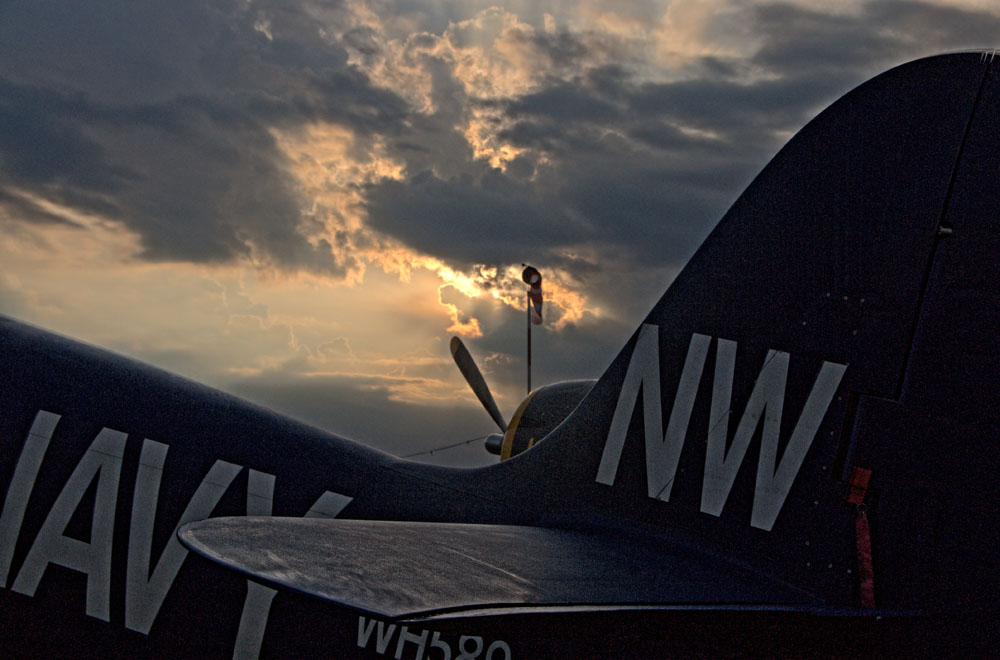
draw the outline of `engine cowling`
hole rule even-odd
[[[501,462],[530,448],[540,441],[559,425],[576,407],[591,389],[596,381],[592,380],[577,380],[565,381],[544,386],[533,391],[522,401],[508,425],[504,435],[495,434],[486,439],[486,448],[490,453],[499,454]]]

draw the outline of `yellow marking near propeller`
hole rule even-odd
[[[515,434],[522,416],[528,405],[538,390],[530,393],[522,402],[516,411],[504,434],[500,457],[501,462],[510,458]]]

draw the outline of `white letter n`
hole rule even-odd
[[[693,333],[674,400],[666,434],[662,434],[662,419],[658,325],[643,324],[630,360],[610,427],[596,479],[598,483],[613,485],[640,387],[643,392],[643,420],[645,443],[648,496],[668,502],[711,337]]]

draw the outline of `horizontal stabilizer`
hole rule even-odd
[[[519,526],[259,517],[213,518],[185,525],[178,533],[180,540],[194,552],[262,582],[391,619],[427,617],[437,614],[529,607],[594,608],[721,605],[751,607],[764,603],[799,609],[811,602],[803,593],[711,558],[685,549],[585,532]]]

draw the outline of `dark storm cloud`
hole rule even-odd
[[[614,104],[577,85],[566,83],[559,83],[539,92],[523,96],[508,105],[507,112],[509,116],[516,119],[521,116],[542,116],[557,122],[583,122],[611,124],[621,120],[621,114]]]
[[[369,66],[389,56],[384,36],[375,27],[351,23],[344,3],[146,1],[121,0],[100,6],[44,0],[0,6],[0,203],[27,221],[53,221],[56,216],[27,200],[32,195],[115,219],[139,235],[145,259],[219,262],[248,258],[264,264],[340,274],[353,265],[349,247],[365,239],[341,233],[332,245],[318,235],[322,223],[301,213],[306,204],[271,131],[275,127],[293,132],[308,122],[325,121],[348,127],[359,148],[379,140],[404,167],[404,180],[373,183],[362,189],[371,228],[460,267],[529,259],[564,265],[577,277],[592,276],[609,259],[660,268],[683,260],[786,138],[833,98],[877,71],[919,54],[987,42],[1000,32],[1000,19],[990,14],[912,2],[869,2],[856,13],[830,14],[778,2],[750,11],[760,48],[746,60],[716,56],[690,60],[677,81],[641,82],[635,56],[625,43],[595,32],[529,30],[521,24],[502,33],[507,44],[537,61],[540,82],[530,93],[511,98],[470,96],[451,62],[433,48],[446,29],[453,47],[480,43],[477,25],[456,23],[479,9],[427,4],[397,10],[427,33],[411,38],[406,62],[428,76],[433,113],[420,112],[393,90],[376,86],[364,71],[347,63],[349,51]],[[476,158],[464,131],[474,110],[493,108],[497,138],[525,150],[500,173]],[[570,247],[590,244],[597,257],[567,257]],[[540,21],[542,9],[532,9],[527,20]],[[338,39],[325,30],[330,25],[344,32]]]
[[[73,89],[101,102],[118,104],[152,102],[183,96],[242,90],[280,91],[293,70],[343,69],[348,57],[343,44],[320,36],[315,20],[298,4],[270,1],[178,0],[166,4],[152,0],[111,0],[100,3],[68,3],[57,0],[40,0],[30,3],[4,3],[0,8],[0,62],[6,77],[47,88]],[[327,2],[328,11],[335,11],[340,2]]]
[[[550,61],[558,67],[567,67],[571,66],[589,53],[590,48],[579,38],[570,32],[563,30],[556,33],[537,32],[531,35],[530,39],[539,51],[545,55]]]
[[[827,14],[782,3],[767,4],[756,11],[756,23],[765,38],[765,44],[754,57],[755,61],[786,75],[832,76],[843,77],[851,74],[872,75],[890,66],[915,57],[953,50],[994,47],[1000,32],[1000,17],[989,12],[917,2],[890,0],[864,3],[859,14]],[[846,81],[860,83],[862,79]]]
[[[572,231],[572,221],[566,216],[555,218],[545,216],[547,210],[562,212],[550,201],[544,199],[536,188],[495,170],[476,177],[464,175],[445,180],[426,170],[405,181],[387,180],[369,187],[366,194],[369,223],[375,229],[398,238],[415,249],[466,265],[477,263],[505,264],[539,256],[551,245],[559,243],[564,237],[560,230]]]
[[[339,71],[324,70],[320,75],[310,71],[302,72],[301,90],[285,103],[268,98],[276,120],[286,123],[304,120],[323,120],[342,124],[363,135],[378,132],[392,134],[402,131],[404,122],[409,118],[409,106],[394,92],[373,86],[366,75],[358,69],[350,67]]]
[[[97,104],[80,95],[65,95],[0,81],[0,148],[3,152],[3,186],[38,194],[53,201],[118,220],[140,235],[146,258],[203,262],[223,261],[247,254],[254,243],[279,265],[292,266],[304,261],[317,270],[335,270],[329,255],[311,255],[312,247],[296,230],[301,218],[287,176],[275,163],[276,147],[267,129],[237,109],[199,99],[185,99],[144,106],[120,106]]]
[[[97,8],[77,3],[34,3],[0,8],[0,184],[8,214],[30,222],[47,217],[24,207],[24,192],[118,221],[139,235],[144,259],[219,263],[247,256],[261,264],[340,275],[353,264],[352,257],[336,257],[329,241],[314,234],[318,225],[299,211],[307,204],[299,198],[285,158],[270,131],[273,126],[293,130],[306,122],[322,120],[344,125],[360,136],[397,132],[407,113],[405,101],[392,92],[374,87],[363,73],[347,65],[344,46],[320,37],[314,20],[293,5],[170,3],[121,2]]]
[[[15,84],[0,78],[0,149],[5,180],[12,179],[19,183],[57,186],[62,181],[72,181],[77,191],[104,194],[114,193],[138,177],[126,168],[109,163],[107,150],[84,134],[85,128],[101,118],[102,113],[81,94],[69,95],[38,88]]]
[[[724,137],[732,150],[760,147],[762,140],[773,144],[772,131],[796,127],[809,118],[809,113],[816,105],[844,88],[844,75],[833,78],[827,75],[790,78],[762,81],[749,85],[739,81],[705,79],[672,83],[643,85],[632,93],[629,99],[630,108],[636,116],[671,119],[681,125],[712,132]]]
[[[531,260],[551,266],[561,265],[579,276],[578,266],[593,269],[595,263],[564,259],[564,248],[588,243],[610,257],[632,261],[635,265],[660,266],[686,258],[765,158],[760,142],[770,149],[774,141],[755,135],[755,143],[735,145],[732,140],[700,137],[682,132],[672,121],[710,130],[717,124],[707,117],[699,124],[692,117],[703,116],[693,100],[699,90],[678,82],[675,95],[658,87],[630,85],[619,69],[606,68],[597,73],[509,101],[504,107],[511,124],[499,137],[528,150],[503,173],[496,170],[445,177],[429,169],[403,181],[383,181],[365,188],[369,225],[413,247],[467,267],[476,263],[507,263]],[[764,94],[767,103],[757,102],[759,116],[772,117],[779,102]],[[737,84],[710,82],[703,87],[733,87]],[[742,119],[742,132],[751,133],[750,120]],[[434,159],[425,154],[420,163],[434,167]],[[539,168],[538,155],[545,154],[548,163]],[[414,155],[400,151],[400,157],[413,162]]]
[[[525,150],[504,174],[486,174],[467,161],[464,174],[454,174],[455,158],[445,163],[426,153],[408,180],[368,186],[365,193],[372,225],[416,248],[463,265],[530,259],[565,266],[576,275],[593,277],[594,259],[570,261],[561,256],[573,245],[589,244],[606,260],[628,260],[638,266],[659,267],[682,262],[784,141],[830,102],[874,73],[916,56],[986,41],[1000,32],[1000,19],[990,14],[911,2],[870,2],[857,13],[826,13],[781,3],[761,6],[749,13],[762,45],[752,57],[742,60],[712,56],[688,61],[679,80],[659,83],[639,82],[627,54],[588,34],[511,32],[507,38],[530,47],[549,76],[539,90],[514,98],[475,99],[467,101],[499,110],[504,118],[497,137]],[[405,161],[416,160],[401,149],[396,153]]]

